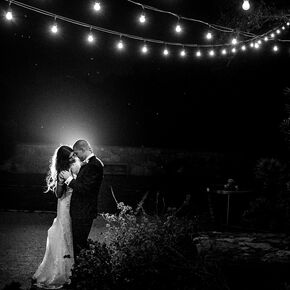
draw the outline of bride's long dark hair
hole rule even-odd
[[[70,147],[65,145],[62,145],[56,149],[51,159],[48,173],[46,179],[47,188],[45,191],[45,193],[49,191],[54,191],[56,187],[58,174],[63,170],[69,170],[70,164],[69,157],[72,151],[74,150]]]

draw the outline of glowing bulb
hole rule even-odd
[[[285,26],[284,27],[283,25],[282,30],[285,30]]]
[[[278,28],[276,31],[277,34],[280,34],[281,32]]]
[[[212,58],[215,54],[214,50],[210,50],[209,53],[209,54]]]
[[[210,40],[211,38],[212,40],[212,34],[213,33],[209,32],[206,34],[206,39]]]
[[[101,6],[100,2],[95,2],[94,6],[94,10],[96,11],[100,11],[101,10]]]
[[[120,40],[117,45],[117,47],[120,51],[121,50],[124,48],[124,44],[123,44],[122,40]]]
[[[232,53],[236,53],[236,48],[232,48],[231,52],[232,50]]]
[[[163,55],[166,56],[168,56],[169,55],[169,51],[166,47],[163,51]]]
[[[269,40],[267,36],[265,36],[264,39],[265,43],[266,42]]]
[[[250,5],[249,0],[244,0],[244,1],[242,5],[243,10],[247,11],[248,10],[250,9]]]
[[[143,24],[144,23],[146,22],[146,17],[144,13],[142,13],[139,18],[139,22]]]
[[[273,33],[272,32],[270,36],[273,38],[275,37],[275,34]]]
[[[287,22],[286,25],[289,26],[290,24],[290,22]]]
[[[180,51],[180,55],[181,57],[185,57],[186,55],[186,51],[184,49]]]
[[[148,52],[148,48],[147,45],[144,44],[141,49],[142,53],[145,54]]]
[[[241,50],[245,51],[246,50],[246,46],[244,44],[241,48]]]
[[[258,49],[260,48],[260,45],[257,43],[255,43],[254,46],[257,50]]]
[[[276,52],[279,50],[278,46],[276,44],[273,48],[273,51]]]
[[[202,53],[201,55],[201,51],[198,50],[196,53],[197,58],[198,57],[201,57]]]
[[[5,15],[6,19],[10,21],[14,18],[13,17],[12,11],[8,11]]]
[[[182,32],[182,28],[180,24],[177,24],[175,28],[175,30],[177,33],[181,33]]]
[[[87,38],[87,41],[91,43],[94,42],[95,39],[92,33],[90,33]]]
[[[58,30],[57,24],[55,24],[51,26],[51,32],[55,34],[59,31]]]
[[[236,38],[233,38],[231,42],[233,45],[236,45],[238,42]]]
[[[227,50],[225,49],[224,49],[220,52],[224,55],[228,54],[227,53]]]

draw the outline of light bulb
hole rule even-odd
[[[141,49],[142,53],[145,54],[148,52],[148,48],[146,44],[144,44]]]
[[[215,54],[215,51],[214,50],[210,50],[209,53],[209,54],[212,58]]]
[[[276,44],[273,48],[273,51],[276,52],[279,50],[278,46]]]
[[[146,22],[146,17],[144,13],[142,13],[139,18],[139,22],[143,24],[144,23]]]
[[[232,53],[236,53],[236,48],[232,48],[231,52],[232,50]]]
[[[213,33],[209,32],[206,34],[206,39],[210,40],[211,38],[212,40],[212,34]]]
[[[202,55],[200,50],[199,49],[196,53],[196,57],[201,57],[201,55]]]
[[[95,2],[94,5],[94,10],[96,11],[100,11],[101,10],[101,6],[100,2]]]
[[[242,5],[243,10],[247,11],[248,10],[250,9],[250,5],[249,0],[244,0],[244,1]]]
[[[278,34],[282,33],[281,32],[280,29],[277,29],[276,32]]]
[[[269,40],[267,36],[265,36],[264,39],[265,43],[266,42]]]
[[[273,38],[275,37],[275,34],[273,33],[272,32],[270,36]]]
[[[282,30],[285,30],[285,26],[284,27],[283,25]]]
[[[260,48],[260,45],[257,43],[255,43],[254,46],[257,50],[258,49]]]
[[[7,11],[7,13],[5,15],[6,19],[10,21],[14,18],[13,17],[12,11]]]
[[[166,47],[163,51],[163,55],[166,56],[168,56],[169,55],[169,51]]]
[[[227,53],[227,50],[225,49],[224,49],[220,52],[224,55],[228,54]]]
[[[183,57],[185,57],[186,56],[186,52],[183,48],[180,52],[180,56]]]
[[[125,47],[124,46],[123,42],[124,41],[120,40],[117,45],[117,47],[120,51],[121,50]]]
[[[90,33],[87,38],[88,42],[92,43],[92,41],[93,43],[95,39],[92,33]]]
[[[233,45],[236,45],[238,42],[236,38],[233,38],[231,42]]]
[[[250,47],[254,47],[254,43],[251,42],[250,45]]]
[[[181,33],[182,32],[182,28],[180,24],[178,23],[175,28],[175,30],[177,33]]]
[[[290,24],[290,22],[287,22],[286,25],[289,26]]]
[[[245,51],[246,50],[246,46],[244,44],[241,48],[241,50]]]
[[[55,24],[51,26],[51,32],[55,34],[59,31],[58,30],[57,24]]]

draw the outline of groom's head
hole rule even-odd
[[[82,161],[84,161],[92,152],[92,151],[91,147],[87,141],[83,140],[78,140],[73,146],[73,150],[76,156]]]

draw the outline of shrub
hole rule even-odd
[[[122,202],[117,204],[120,213],[114,215],[102,214],[107,223],[107,230],[104,234],[104,243],[90,241],[88,249],[82,251],[73,270],[71,288],[76,289],[83,289],[87,290],[94,289],[126,290],[137,289],[151,290],[158,289],[176,290],[181,289],[225,289],[223,280],[207,269],[199,258],[193,239],[196,235],[196,223],[191,219],[176,217],[180,209],[170,209],[162,216],[148,216],[144,213],[140,215],[141,205],[134,214],[132,207],[124,205]]]

